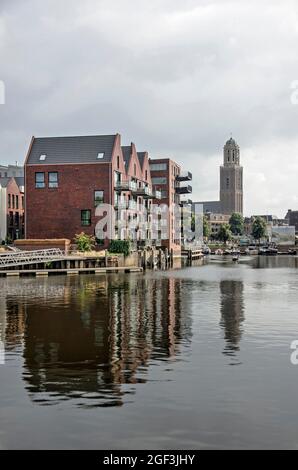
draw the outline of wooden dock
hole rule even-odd
[[[47,276],[54,274],[70,275],[89,274],[93,274],[97,275],[111,273],[138,273],[143,272],[143,267],[103,267],[99,268],[95,267],[93,268],[71,268],[45,269],[7,270],[0,270],[0,277],[20,277],[29,276],[29,275],[38,277]]]

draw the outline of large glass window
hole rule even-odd
[[[158,164],[150,164],[150,170],[153,171],[163,171],[167,170],[167,164],[165,163],[162,163]]]
[[[90,226],[91,224],[91,210],[81,210],[81,225],[84,226]]]
[[[152,180],[152,184],[156,185],[160,184],[161,185],[167,184],[167,178],[163,177],[153,177]]]
[[[36,173],[35,174],[35,187],[38,188],[45,188],[45,173],[43,172],[38,172]]]
[[[104,191],[102,190],[98,190],[94,191],[94,206],[96,207],[100,204],[104,203]]]
[[[49,172],[48,177],[49,188],[57,188],[58,186],[58,172]]]

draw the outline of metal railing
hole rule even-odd
[[[56,261],[58,261],[65,258],[65,254],[62,250],[58,249],[44,249],[46,250],[24,251],[20,251],[0,254],[0,270],[4,268],[9,268],[9,267],[26,265],[30,264],[45,263]]]

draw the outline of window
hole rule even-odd
[[[91,210],[81,210],[81,225],[84,226],[90,226],[91,224]]]
[[[11,196],[12,195],[8,194],[8,208],[11,208]]]
[[[152,184],[156,185],[160,184],[161,185],[167,184],[167,178],[163,177],[153,177],[152,180]]]
[[[58,172],[49,172],[48,175],[48,184],[49,188],[58,188]]]
[[[121,157],[117,156],[117,169],[121,168],[120,167],[120,158]]]
[[[45,188],[45,173],[41,172],[37,172],[39,173],[35,173],[35,187],[38,188]]]
[[[230,184],[230,180],[228,177],[226,180],[226,187],[229,188]]]
[[[104,152],[100,152],[99,154],[98,152],[97,159],[103,159],[105,154]]]
[[[100,204],[104,203],[104,191],[102,190],[98,190],[94,191],[94,206],[96,207]]]
[[[150,170],[153,171],[163,171],[167,170],[167,164],[165,163],[163,164],[150,164]]]
[[[148,176],[148,172],[146,169],[145,174],[145,179],[147,182]]]
[[[47,155],[43,154],[41,156],[40,154],[39,160],[42,161],[46,160],[46,156]]]
[[[19,209],[19,198],[17,194],[16,197],[16,209]]]
[[[15,207],[15,197],[16,196],[12,195],[12,206],[13,210]]]
[[[136,176],[136,164],[134,164],[134,176]]]

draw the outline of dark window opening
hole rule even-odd
[[[104,203],[104,191],[102,190],[98,190],[94,191],[94,206],[96,207],[100,204]]]
[[[45,188],[45,173],[43,172],[38,172],[36,173],[35,174],[35,187],[38,188]]]
[[[84,226],[90,226],[91,224],[91,210],[81,210],[81,225]]]
[[[48,176],[49,188],[58,188],[58,172],[49,172]]]

